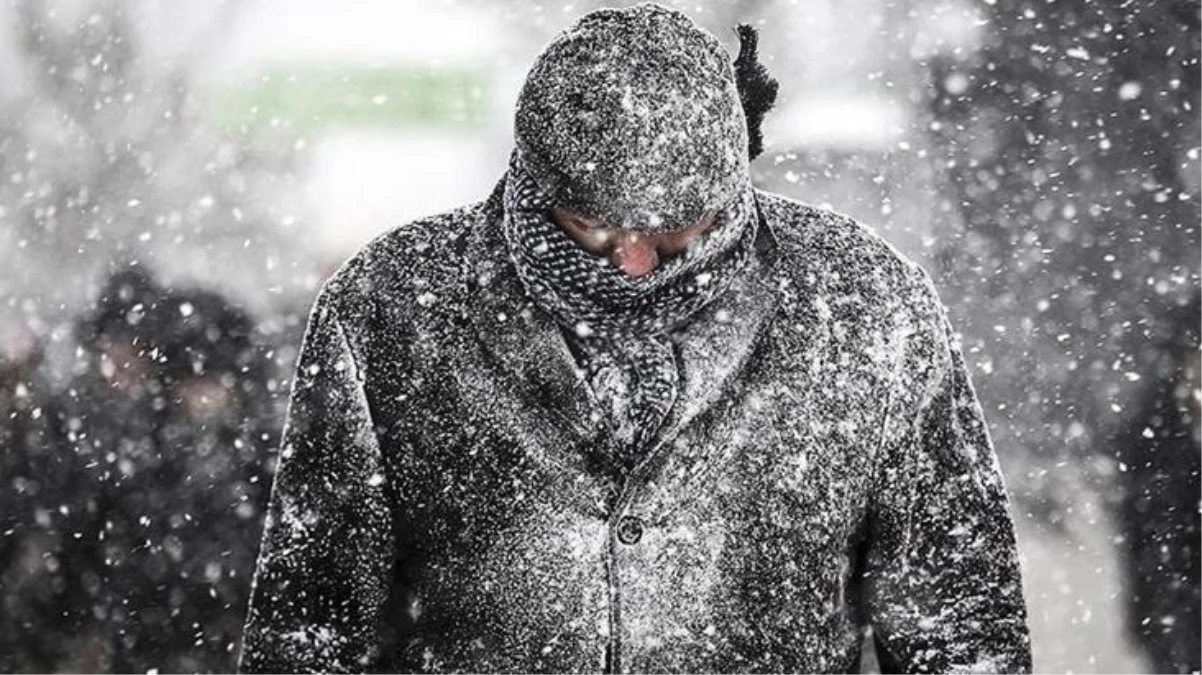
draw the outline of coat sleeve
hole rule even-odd
[[[239,670],[243,672],[362,672],[378,658],[382,607],[388,595],[394,546],[383,462],[357,361],[330,300],[328,286],[311,314],[298,365],[249,606]]]
[[[942,308],[935,298],[929,324],[936,325],[912,343],[895,396],[899,405],[891,406],[880,457],[865,570],[866,603],[883,672],[1029,672],[1032,666],[1018,555],[1001,472],[962,355],[954,345]]]

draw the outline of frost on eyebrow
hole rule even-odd
[[[717,212],[706,212],[694,221],[687,223],[672,224],[658,231],[647,232],[639,228],[632,228],[613,225],[598,219],[563,208],[557,207],[550,212],[552,219],[562,226],[565,221],[569,226],[592,232],[603,233],[609,236],[616,236],[623,233],[637,233],[653,235],[681,235],[690,231],[708,228],[716,222]]]

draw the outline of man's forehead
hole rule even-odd
[[[616,227],[653,230],[674,228],[692,223],[729,203],[747,184],[745,154],[722,153],[723,148],[699,147],[673,129],[652,135],[641,135],[615,125],[613,132],[602,142],[587,143],[587,137],[574,139],[549,153],[522,152],[523,164],[555,205]]]
[[[617,225],[612,224],[602,218],[575,211],[566,207],[556,207],[563,215],[583,221],[591,227],[603,229],[622,229],[660,233],[676,232],[693,227],[715,216],[715,211],[705,211],[695,220],[684,222],[671,222],[661,216],[649,217],[644,226]]]

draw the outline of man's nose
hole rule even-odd
[[[639,277],[650,273],[659,265],[659,259],[655,244],[651,238],[638,233],[622,233],[613,245],[610,256],[610,261],[624,273],[632,277]]]

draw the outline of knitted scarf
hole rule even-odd
[[[576,244],[549,218],[553,203],[522,166],[518,153],[514,153],[504,191],[504,227],[509,253],[526,290],[537,305],[552,316],[562,328],[598,403],[609,416],[622,456],[617,459],[627,468],[632,466],[665,419],[678,394],[679,372],[670,334],[721,294],[750,260],[757,228],[753,193],[749,185],[716,216],[716,223],[684,252],[665,261],[652,273],[636,278],[628,277],[603,257],[592,255]]]

